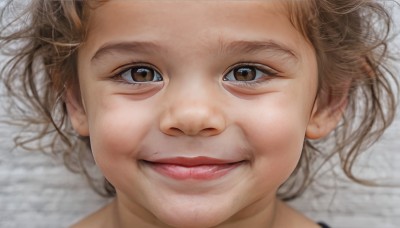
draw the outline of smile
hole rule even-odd
[[[178,180],[186,180],[190,179],[195,180],[211,180],[219,178],[227,174],[244,163],[246,161],[226,161],[213,158],[203,157],[186,158],[184,157],[179,157],[175,158],[171,158],[153,161],[147,161],[143,160],[143,162],[156,172],[162,175]]]

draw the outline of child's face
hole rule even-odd
[[[284,8],[276,1],[111,1],[92,11],[87,40],[79,51],[78,68],[83,108],[69,104],[69,112],[75,128],[81,135],[90,135],[92,149],[96,161],[105,176],[116,188],[120,206],[150,221],[155,218],[159,221],[177,226],[198,225],[204,227],[245,218],[251,215],[271,210],[278,187],[290,176],[300,157],[304,138],[312,126],[313,118],[313,109],[317,88],[317,66],[313,48],[291,24]]]

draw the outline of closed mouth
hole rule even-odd
[[[209,180],[216,179],[223,176],[227,174],[231,171],[244,163],[246,161],[230,161],[206,157],[195,157],[191,158],[181,157],[175,158],[161,159],[152,161],[141,160],[148,166],[158,173],[171,178],[178,180],[185,180],[189,179],[198,180]]]

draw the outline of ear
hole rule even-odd
[[[345,110],[347,106],[347,93],[338,101],[334,102],[335,104],[326,105],[325,107],[319,109],[317,100],[314,106],[312,112],[306,131],[306,138],[311,139],[319,139],[324,137],[328,135],[332,131],[336,128],[339,122],[342,118]]]
[[[76,95],[79,93],[74,92],[74,90],[70,88],[71,89],[67,89],[66,98],[65,102],[69,118],[75,131],[81,136],[89,136],[89,132],[88,121],[84,106],[80,99],[79,100],[80,95]]]

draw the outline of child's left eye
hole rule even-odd
[[[273,76],[277,74],[277,73],[272,70],[250,65],[243,65],[235,67],[231,70],[224,76],[223,80],[226,81],[237,81],[242,82],[251,81],[255,81],[261,78],[269,76]]]

